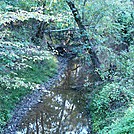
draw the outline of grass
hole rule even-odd
[[[39,63],[38,62],[34,63],[33,61],[28,62],[27,65],[29,65],[31,68],[22,69],[17,72],[17,73],[19,76],[20,77],[26,79],[23,81],[28,82],[39,84],[43,82],[46,82],[49,78],[53,76],[54,73],[56,73],[56,70],[57,66],[54,60],[52,58],[51,60],[47,60],[43,62]]]

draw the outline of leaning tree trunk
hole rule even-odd
[[[66,0],[66,1],[72,12],[75,20],[80,30],[82,37],[83,35],[83,40],[86,45],[89,45],[88,49],[89,47],[88,51],[90,55],[91,60],[94,68],[100,68],[100,62],[97,56],[95,51],[94,46],[92,46],[91,42],[90,42],[88,34],[87,35],[86,29],[82,22],[82,18],[81,18],[79,13],[73,2],[70,0]]]

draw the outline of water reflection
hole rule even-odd
[[[18,133],[21,132],[21,134],[79,134],[79,133],[83,134],[87,134],[89,130],[88,129],[88,118],[86,117],[86,113],[84,110],[84,104],[85,104],[82,93],[80,92],[76,93],[76,92],[69,90],[71,91],[65,90],[54,90],[52,91],[42,98],[42,102],[36,106],[37,107],[31,109],[32,112],[29,111],[27,117],[25,117],[20,126],[20,131],[19,129]]]
[[[65,71],[65,76],[63,80],[59,82],[60,84],[52,90],[48,92],[45,96],[43,96],[40,103],[31,109],[27,115],[22,121],[17,132],[17,134],[89,134],[90,130],[89,129],[89,120],[87,114],[85,110],[85,104],[84,93],[80,90],[75,91],[74,89],[80,89],[83,87],[84,79],[86,76],[83,72],[83,68],[79,65],[81,64],[75,63],[73,61],[73,65],[71,62],[68,66],[68,68],[66,72]]]

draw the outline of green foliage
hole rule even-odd
[[[30,11],[31,7],[37,7],[38,5],[38,4],[37,0],[2,0],[4,1],[8,4],[14,7],[18,7],[16,8],[21,9],[28,11]]]
[[[55,72],[56,74],[56,69],[57,67],[56,62],[57,62],[55,58],[51,56],[51,55],[48,51],[44,50],[39,50],[37,47],[28,45],[29,46],[26,46],[21,43],[14,43],[10,42],[2,41],[0,45],[0,51],[1,49],[0,56],[0,102],[1,106],[0,111],[0,115],[2,116],[1,120],[1,124],[5,124],[8,119],[9,119],[11,111],[14,107],[16,103],[20,100],[20,98],[30,92],[31,90],[36,88],[37,84],[40,84],[47,81],[50,77],[52,77]]]
[[[20,101],[21,97],[29,93],[30,93],[30,92],[29,88],[18,87],[14,88],[16,89],[10,88],[10,91],[9,89],[5,89],[6,87],[6,83],[4,88],[4,86],[1,86],[0,89],[0,118],[1,116],[0,121],[0,130],[2,126],[4,126],[11,117],[11,113],[16,104],[16,103]]]
[[[0,132],[2,128],[7,122],[11,117],[11,113],[14,108],[19,101],[20,101],[22,97],[29,93],[39,85],[46,81],[56,73],[57,65],[57,61],[48,51],[44,49],[46,47],[44,46],[40,46],[40,42],[37,43],[39,44],[33,44],[31,41],[31,36],[36,33],[35,32],[32,25],[36,24],[36,25],[41,21],[48,21],[49,18],[50,20],[50,16],[44,15],[42,13],[34,12],[29,12],[27,11],[14,9],[14,11],[6,10],[8,6],[8,5],[4,3],[4,5],[0,7],[1,12],[0,13],[0,30],[1,28],[0,35]],[[11,24],[13,21],[13,25]]]
[[[128,53],[124,52],[120,53],[122,54],[120,55],[118,61],[117,59],[120,68],[121,70],[120,74],[122,78],[129,79],[131,78],[131,80],[134,76],[133,71],[134,73],[134,58],[133,60],[134,54],[134,47],[132,44],[129,48],[129,52]]]
[[[105,134],[103,133],[112,134],[127,134],[125,133],[129,134],[133,134],[134,132],[134,104],[133,106],[129,106],[131,107],[127,110],[126,111],[123,117],[119,119],[116,119],[113,124],[109,126],[104,128],[104,129],[99,132],[99,134]]]
[[[115,134],[126,133],[130,133],[130,134],[134,132],[134,125],[132,122],[134,119],[132,115],[134,111],[133,106],[134,90],[134,84],[133,86],[134,80],[133,81],[134,64],[133,60],[134,54],[134,46],[130,46],[129,48],[129,52],[128,53],[124,52],[123,51],[116,61],[116,66],[117,64],[118,68],[113,78],[114,81],[110,82],[111,83],[104,84],[103,88],[99,88],[99,90],[92,96],[91,97],[91,103],[89,107],[90,108],[93,121],[93,128],[95,132],[106,133],[110,134],[115,133]],[[129,108],[130,106],[129,110],[125,110]],[[126,119],[128,120],[123,120]],[[131,112],[132,109],[132,113]]]
[[[91,37],[91,42],[93,46],[98,46],[99,44],[102,46],[110,48],[114,48],[116,50],[124,50],[132,44],[133,44],[134,39],[133,41],[134,30],[133,25],[134,25],[133,16],[134,18],[133,6],[132,2],[128,1],[130,0],[123,1],[111,0],[106,1],[100,0],[96,0],[94,1],[87,1],[84,7],[84,12],[81,4],[78,5],[80,9],[81,13],[81,15],[83,11],[84,18],[83,23],[87,25],[88,25],[87,29],[90,39]],[[100,49],[99,52],[102,52]],[[105,60],[107,59],[103,59],[102,61]]]
[[[1,4],[0,8],[0,12],[6,10],[7,5],[4,1],[0,1],[0,6]]]
[[[30,60],[26,62],[27,68],[22,68],[17,71],[17,73],[20,77],[24,78],[24,81],[33,83],[37,83],[38,84],[42,82],[43,81],[47,81],[49,77],[52,77],[56,70],[55,71],[56,66],[55,62],[53,58],[53,57],[50,56],[50,54],[47,55],[48,52],[44,51],[43,53],[45,54],[41,56],[40,57],[41,53],[38,54],[40,55],[33,56],[33,57],[29,59]],[[49,59],[46,59],[46,57],[49,57]],[[25,58],[27,58],[26,56]]]
[[[110,83],[112,84],[108,84],[102,88],[100,92],[96,94],[94,98],[93,99],[92,97],[93,101],[90,107],[92,112],[93,123],[94,131],[97,131],[102,129],[103,127],[108,125],[112,123],[116,118],[120,118],[124,113],[124,109],[126,109],[131,102],[134,95],[130,92],[126,91],[128,90],[122,86],[121,86],[117,83]]]
[[[1,14],[0,15],[0,25],[6,25],[10,24],[11,21],[15,23],[17,23],[17,21],[22,21],[20,22],[26,21],[30,19],[36,19],[36,20],[48,22],[49,18],[50,20],[50,15],[43,15],[42,13],[36,12],[29,12],[22,10],[18,10],[20,11],[12,12],[8,12]],[[55,16],[51,16],[52,20],[54,17]],[[56,19],[56,16],[55,17]]]
[[[133,86],[134,63],[133,59],[134,55],[134,27],[133,29],[134,21],[133,3],[129,0],[122,1],[118,0],[96,0],[92,1],[80,0],[75,0],[74,2],[80,13],[82,20],[82,22],[86,29],[91,45],[83,43],[83,38],[85,35],[80,34],[79,30],[70,31],[71,40],[69,45],[73,44],[79,48],[73,48],[75,52],[79,52],[81,56],[85,56],[89,64],[90,62],[90,55],[84,51],[92,45],[95,46],[95,51],[101,63],[101,68],[95,71],[98,71],[101,77],[105,82],[103,87],[98,90],[96,94],[88,95],[91,100],[91,104],[88,106],[91,111],[93,123],[93,130],[98,133],[120,134],[121,133],[133,133],[133,101],[132,99],[134,95]],[[10,117],[11,110],[20,99],[23,96],[28,93],[39,84],[49,79],[56,71],[56,59],[50,55],[50,53],[44,49],[46,47],[41,45],[41,39],[36,40],[36,45],[30,40],[37,32],[41,22],[48,23],[46,29],[79,29],[67,4],[66,1],[60,0],[1,0],[0,3],[0,118],[0,124],[3,126]],[[114,64],[117,68],[110,75],[109,70],[110,64]],[[58,42],[58,40],[54,33],[55,39],[51,42]],[[109,76],[111,81],[107,81]],[[61,30],[60,36],[63,34]],[[88,85],[88,81],[87,83],[84,85]]]

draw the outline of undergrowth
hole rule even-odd
[[[2,128],[12,116],[11,113],[15,107],[17,103],[21,100],[22,97],[29,93],[33,90],[35,90],[38,85],[43,83],[49,80],[57,71],[57,59],[46,50],[45,47],[40,47],[40,42],[37,44],[35,44],[30,41],[31,35],[30,31],[32,30],[28,27],[30,27],[28,23],[21,25],[21,27],[16,27],[12,29],[8,27],[0,31],[0,37],[1,35],[0,42],[0,130],[1,132]]]
[[[98,90],[93,94],[89,94],[88,96],[90,100],[90,102],[88,106],[88,108],[91,112],[92,124],[93,128],[93,132],[100,134],[133,134],[134,132],[134,87],[133,82],[134,84],[133,78],[134,64],[133,60],[134,54],[134,47],[130,45],[129,52],[127,53],[122,52],[119,58],[118,59],[120,67],[120,73],[118,69],[117,68],[117,72],[114,75],[112,81],[107,82],[101,87],[94,90]]]

